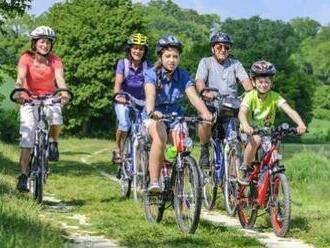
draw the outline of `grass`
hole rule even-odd
[[[40,207],[36,203],[26,196],[16,192],[14,177],[17,172],[17,164],[14,163],[6,156],[10,154],[17,154],[17,149],[1,144],[1,149],[0,162],[2,166],[2,172],[0,175],[0,248],[13,247],[17,248],[24,247],[53,247],[55,248],[64,246],[63,232],[48,221],[41,221],[39,215],[41,211]]]
[[[70,224],[79,225],[78,222],[67,218],[77,214],[87,215],[89,225],[80,225],[82,230],[92,231],[117,241],[118,244],[129,247],[262,247],[255,239],[244,237],[238,230],[201,221],[195,235],[183,235],[176,226],[173,210],[166,210],[164,220],[159,224],[150,225],[145,221],[141,204],[128,200],[121,200],[119,196],[119,186],[114,182],[100,175],[99,170],[115,174],[116,168],[109,163],[113,143],[106,140],[69,138],[61,140],[60,147],[61,157],[59,162],[51,165],[51,174],[46,186],[46,191],[55,195],[73,209],[69,213],[49,212],[44,209],[40,209],[34,203],[23,197],[14,193],[6,195],[7,199],[10,195],[14,204],[22,205],[21,201],[31,204],[23,208],[36,215],[41,212],[48,219],[65,221]],[[329,145],[305,145],[285,144],[282,150],[285,156],[285,162],[292,189],[292,222],[290,236],[301,239],[318,247],[330,247],[330,225],[327,221],[330,217],[329,191],[327,187],[330,173],[329,166]],[[14,146],[0,146],[2,162],[4,168],[2,173],[6,179],[6,187],[13,188],[17,167],[14,162],[17,158],[18,148]],[[270,221],[265,216],[257,219],[257,227],[264,231],[271,231]],[[44,230],[53,230],[60,236],[60,230],[39,220],[40,225],[45,225]],[[222,200],[220,199],[216,208],[222,209]],[[1,197],[5,197],[2,192]],[[0,227],[3,228],[1,221]]]

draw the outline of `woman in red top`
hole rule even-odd
[[[64,76],[63,66],[60,58],[51,52],[56,36],[54,31],[50,27],[44,26],[40,26],[31,32],[31,50],[24,53],[20,58],[18,65],[18,72],[17,76],[16,87],[23,87],[29,90],[33,95],[37,96],[51,94],[58,88],[66,88]],[[20,109],[20,132],[21,136],[20,149],[21,147],[20,158],[21,174],[19,177],[17,188],[21,191],[27,191],[27,179],[28,165],[30,161],[30,156],[34,141],[34,131],[36,127],[37,120],[35,118],[35,114],[36,108],[29,105],[22,105]],[[50,159],[57,161],[58,157],[57,139],[60,133],[60,127],[63,122],[60,105],[49,106],[47,117],[51,126],[50,131],[50,144],[51,150]],[[65,91],[62,95],[62,105],[67,103],[69,96]]]

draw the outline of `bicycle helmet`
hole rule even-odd
[[[30,33],[30,37],[33,39],[37,39],[44,38],[50,39],[53,43],[55,41],[56,37],[56,35],[53,29],[47,26],[39,26]]]
[[[173,47],[177,48],[179,51],[179,53],[181,53],[183,48],[183,43],[176,38],[176,37],[172,35],[168,35],[160,38],[156,45],[156,51],[157,55],[160,55],[161,52],[164,48]]]
[[[130,45],[141,45],[147,47],[148,47],[147,38],[146,36],[140,33],[135,33],[131,35],[128,39],[127,44]]]
[[[276,74],[276,70],[274,65],[271,63],[267,61],[263,60],[259,60],[259,61],[254,62],[252,66],[251,65],[250,75],[251,77],[264,76],[273,76]]]
[[[214,46],[217,43],[223,43],[231,45],[232,43],[231,37],[226,33],[216,31],[211,34],[210,41],[210,45]]]

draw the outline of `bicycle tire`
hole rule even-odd
[[[272,192],[270,200],[270,217],[274,232],[277,236],[282,237],[286,236],[289,230],[290,224],[291,209],[290,190],[289,183],[287,178],[285,174],[281,173],[276,173],[272,178]],[[279,196],[282,192],[283,196],[283,200],[279,200]]]
[[[129,163],[131,163],[131,139],[130,134],[125,140],[122,146],[122,155],[121,153],[122,161],[121,167],[120,184],[120,196],[122,199],[126,199],[130,197],[131,191],[132,180],[130,171],[127,170],[127,168],[131,168],[130,167]]]
[[[143,165],[142,169],[143,169],[143,206],[145,218],[149,223],[154,223],[159,222],[162,220],[164,211],[165,209],[165,202],[162,196],[162,194],[157,195],[153,195],[149,194],[148,190],[148,186],[150,182],[149,169],[148,170],[149,164],[149,152],[148,152],[146,147],[144,147],[143,151],[142,149],[141,157]]]
[[[225,207],[226,211],[229,216],[235,216],[237,208],[237,194],[238,190],[237,175],[237,170],[239,167],[241,163],[241,158],[239,153],[239,149],[236,147],[234,147],[229,149],[228,155],[226,160],[226,167],[224,190],[224,199]]]
[[[202,196],[201,179],[199,171],[197,165],[196,161],[190,156],[182,156],[182,170],[177,171],[174,190],[174,206],[177,224],[180,230],[186,233],[195,233],[199,223],[201,211],[202,201]],[[191,189],[189,189],[188,185],[189,184]]]
[[[138,201],[141,199],[143,186],[142,182],[143,170],[143,158],[142,160],[141,155],[143,152],[143,141],[140,139],[136,145],[133,145],[133,171],[132,185],[133,199],[134,201]]]
[[[254,225],[256,221],[258,209],[256,203],[257,196],[256,187],[253,183],[249,184],[251,185],[245,186],[240,185],[239,188],[237,210],[238,217],[240,222],[241,226],[248,229],[253,228]]]
[[[209,168],[202,168],[201,166],[202,177],[203,197],[203,204],[206,209],[211,210],[214,208],[216,201],[217,197],[218,187],[215,182],[215,163],[216,153],[215,153],[213,145],[210,145],[211,149],[210,154],[210,164]]]

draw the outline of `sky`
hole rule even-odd
[[[244,18],[248,18],[252,16],[259,15],[260,17],[275,20],[279,20],[288,21],[296,17],[308,17],[317,21],[323,25],[327,25],[330,24],[330,0],[172,0],[181,7],[195,10],[202,14],[209,13],[214,13],[219,15],[222,21],[229,17],[235,19]],[[32,0],[32,8],[29,12],[33,14],[38,15],[47,10],[53,3],[64,1],[62,0]],[[149,1],[145,0],[133,0],[133,2],[138,2],[145,3]]]

